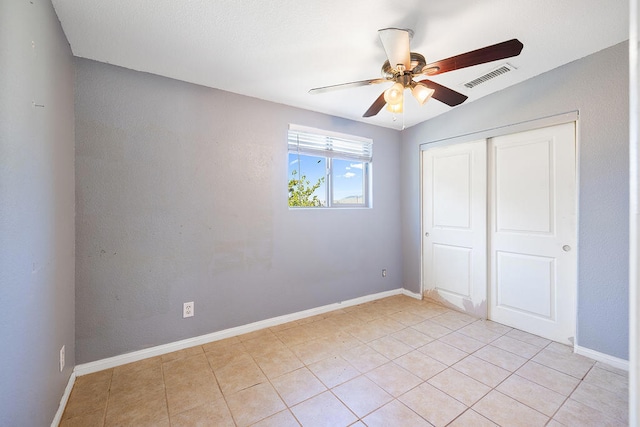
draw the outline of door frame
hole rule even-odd
[[[640,0],[630,0],[629,45],[629,66],[630,82],[629,113],[630,135],[629,147],[630,159],[629,173],[630,191],[629,199],[630,209],[630,223],[629,238],[630,242],[629,257],[629,399],[629,425],[636,425],[640,420],[640,340],[637,335],[640,330],[640,270],[637,265],[640,260],[640,101],[640,63],[639,56]]]
[[[423,152],[431,148],[469,142],[481,139],[485,139],[533,130],[540,128],[575,122],[576,188],[575,208],[576,216],[576,245],[577,255],[576,270],[578,269],[580,244],[579,240],[580,220],[579,202],[580,198],[580,139],[579,110],[569,112],[552,116],[530,120],[475,132],[426,142],[419,145],[420,178],[419,188],[420,192],[420,294],[423,297],[425,290],[425,273],[424,269],[425,247],[423,236],[425,232],[424,217],[424,197],[425,191],[423,184],[426,167],[423,163]],[[577,299],[576,297],[574,311],[576,315],[575,323],[577,328]],[[577,333],[575,333],[574,348],[578,346],[578,340]],[[488,305],[483,317],[488,318]],[[487,288],[489,283],[489,279],[487,275]],[[580,289],[575,289],[577,295]],[[489,298],[489,290],[486,290]],[[575,275],[578,277],[578,270]]]

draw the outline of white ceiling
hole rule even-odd
[[[459,0],[435,1],[413,0],[271,0],[52,0],[74,55],[275,102],[392,128],[408,127],[450,110],[447,106],[433,99],[421,107],[410,97],[406,97],[405,114],[393,122],[392,114],[383,109],[376,117],[365,119],[361,115],[390,83],[354,88],[323,94],[308,94],[310,88],[379,77],[381,67],[386,57],[376,30],[391,27],[414,29],[411,50],[422,54],[431,62],[514,38],[523,42],[524,48],[520,56],[435,76],[430,79],[470,96],[466,103],[628,39],[628,0]],[[470,90],[460,85],[493,69],[506,61],[518,69]]]

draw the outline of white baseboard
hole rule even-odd
[[[58,427],[61,422],[63,414],[69,399],[73,386],[75,382],[76,376],[75,372],[72,372],[70,376],[66,387],[63,395],[60,402],[59,407],[57,411],[51,424],[51,427]]]
[[[406,295],[413,298],[422,299],[420,294],[416,294],[403,288],[365,296],[345,301],[268,319],[212,333],[153,347],[75,366],[74,372],[76,376],[81,376],[130,363],[184,349],[243,334],[320,314],[372,301],[396,295]]]
[[[574,345],[574,351],[575,353],[592,359],[622,370],[629,371],[629,361],[622,359],[609,355],[590,349],[576,345]]]
[[[400,290],[402,294],[403,295],[420,300],[423,300],[423,295],[420,293],[415,293],[404,288]]]

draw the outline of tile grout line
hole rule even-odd
[[[111,399],[111,390],[113,382],[113,377],[115,373],[115,369],[112,368],[111,373],[109,377],[109,384],[106,402],[105,403],[104,415],[103,420],[103,425],[106,425],[108,409],[109,409],[109,402]]]
[[[575,399],[571,399],[574,401],[586,406],[598,412],[602,415],[613,420],[617,421],[617,417],[613,416],[609,414],[605,413],[598,408],[594,408],[593,406]],[[579,386],[583,384],[586,378],[591,371],[597,367],[595,362],[588,371],[584,375],[580,380],[580,381],[574,388],[567,398],[568,401],[573,394],[578,388]],[[610,391],[598,385],[588,382],[586,383],[590,385],[602,390],[610,392],[618,396],[618,394]]]
[[[592,370],[595,365],[595,362],[590,369],[587,372],[573,388],[560,405],[550,418],[550,423],[558,413],[566,403],[566,402],[570,400],[571,396],[577,389],[580,385],[588,373]],[[555,421],[559,423],[561,422],[557,421]],[[596,408],[591,408],[594,409]]]
[[[235,426],[239,426],[230,407],[229,406],[226,395],[223,391],[218,378],[212,365],[208,357],[206,357],[206,353],[208,353],[204,350],[204,346],[201,346],[205,355],[206,360],[213,375],[219,390],[220,390],[221,395],[227,409]]]
[[[253,361],[260,370],[264,376],[266,380],[276,393],[285,406],[287,411],[288,411],[301,426],[302,424],[295,415],[291,409],[291,408],[271,381],[271,379],[256,360],[253,354],[247,351],[247,352]],[[283,342],[275,333],[271,331],[275,338],[280,342],[299,360],[298,356],[290,349],[288,345]],[[275,414],[268,415],[268,416],[256,421],[255,424],[278,413],[277,411]],[[245,342],[241,341],[243,345],[243,347]],[[286,375],[287,373],[280,375]],[[306,367],[302,361],[301,362]],[[245,348],[246,351],[246,345]]]
[[[165,373],[165,364],[163,361],[161,355],[160,358],[160,364],[162,379],[163,386],[165,399],[167,415],[167,418],[169,422],[169,425],[171,425],[171,417],[169,407],[169,403]]]

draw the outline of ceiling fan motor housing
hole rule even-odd
[[[382,67],[381,71],[384,78],[391,80],[395,79],[396,76],[400,74],[420,74],[422,70],[426,65],[426,61],[424,56],[420,54],[415,52],[411,52],[410,55],[411,60],[410,69],[408,73],[404,70],[400,70],[391,66],[388,59],[385,61]]]

